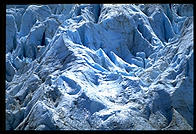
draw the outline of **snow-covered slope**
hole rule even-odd
[[[193,44],[193,5],[188,4],[78,4],[55,4],[53,5],[9,5],[6,9],[6,130],[13,130],[113,130],[117,129],[124,130],[168,130],[173,129],[178,130],[189,129],[193,129],[193,75],[194,71],[193,59],[194,55]]]

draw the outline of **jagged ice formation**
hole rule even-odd
[[[193,75],[194,71],[193,58],[194,54],[193,45],[193,5],[189,4],[54,4],[48,5],[7,5],[6,10],[6,103],[6,130],[117,130],[185,130],[193,129]]]

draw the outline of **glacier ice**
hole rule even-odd
[[[194,54],[193,45],[193,4],[49,4],[47,5],[6,5],[6,12],[6,100],[6,130],[193,130],[193,81],[194,65],[193,58]]]
[[[16,40],[17,36],[16,38],[17,27],[16,25],[14,16],[10,14],[6,14],[6,53],[12,51],[16,48]]]

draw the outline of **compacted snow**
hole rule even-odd
[[[9,130],[186,130],[193,129],[193,59],[194,55],[193,46],[193,5],[189,4],[72,4],[51,4],[49,5],[7,5],[6,10],[6,129]]]

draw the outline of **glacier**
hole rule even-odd
[[[194,54],[193,45],[193,4],[49,4],[47,5],[6,5],[6,78],[5,83],[6,123],[6,130],[193,130],[193,80],[194,68],[193,58]]]

